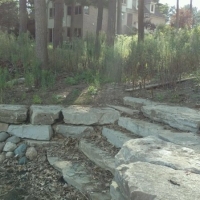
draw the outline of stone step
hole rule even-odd
[[[98,147],[94,144],[84,139],[82,139],[79,144],[79,149],[92,161],[98,166],[104,169],[110,171],[114,176],[115,170],[115,161],[114,157],[109,154],[108,152],[104,151]]]
[[[102,131],[102,135],[107,138],[107,141],[113,145],[118,148],[121,148],[125,142],[129,141],[131,139],[137,138],[139,137],[133,134],[132,135],[128,133],[126,133],[119,131],[114,130],[109,128],[103,127]]]
[[[157,124],[151,123],[143,120],[135,119],[124,117],[120,117],[118,123],[118,125],[128,130],[133,133],[143,137],[152,136],[156,136],[166,141],[167,141],[186,147],[188,147],[200,152],[200,136],[194,133],[188,132],[181,132],[169,130],[166,130],[164,126]]]
[[[140,111],[135,109],[136,110],[122,106],[110,105],[107,106],[110,107],[114,109],[119,111],[120,112],[124,114],[131,115],[131,116],[134,115],[138,115]]]
[[[192,109],[185,107],[171,106],[165,105],[149,105],[141,107],[141,110],[145,116],[151,119],[156,121],[165,123],[171,126],[172,127],[185,131],[198,132],[200,129],[200,111],[194,110],[196,109]]]
[[[89,199],[94,200],[111,200],[109,190],[105,190],[102,186],[102,183],[98,182],[99,181],[93,178],[92,172],[88,171],[88,170],[85,165],[79,162],[74,162],[62,160],[57,157],[52,157],[48,156],[47,158],[50,164],[57,170],[62,173],[63,177],[67,184],[71,185],[80,191],[84,194],[86,194]]]

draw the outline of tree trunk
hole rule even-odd
[[[62,33],[63,29],[63,24],[64,8],[64,0],[55,0],[54,4],[55,6],[55,11],[54,22],[54,26],[53,43],[53,48],[55,49],[57,47],[62,45],[63,37]]]
[[[122,34],[122,0],[118,0],[118,2],[117,6],[118,4],[117,9],[117,34]]]
[[[178,31],[179,28],[179,0],[177,0],[177,4],[176,13],[176,27]]]
[[[75,23],[74,25],[75,21],[74,23],[75,14],[75,10],[76,0],[72,0],[71,11],[71,20],[70,35],[70,39],[71,41],[74,37],[74,27]]]
[[[35,12],[35,25],[36,43],[36,55],[37,59],[41,62],[43,68],[46,68],[47,66],[48,55],[47,50],[47,26],[46,1],[44,0],[34,0]]]
[[[139,0],[138,3],[138,42],[143,41],[144,39],[144,0]]]
[[[26,5],[26,0],[19,0],[19,34],[24,33],[28,32],[27,31],[27,21],[28,19]]]
[[[108,13],[108,21],[107,36],[107,43],[108,45],[113,46],[114,45],[115,33],[116,16],[116,0],[109,0]]]
[[[99,33],[102,29],[103,13],[103,5],[102,0],[98,0],[98,13],[97,20],[96,35],[98,38],[99,34]]]

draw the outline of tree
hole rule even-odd
[[[62,37],[63,28],[63,24],[64,8],[64,0],[55,0],[54,3],[55,9],[54,24],[54,28],[53,43],[53,47],[54,49],[60,45],[62,45],[63,35]]]
[[[35,12],[35,24],[36,42],[36,55],[37,59],[41,62],[43,68],[46,68],[47,66],[48,57],[47,48],[47,26],[46,1],[44,0],[34,0]]]
[[[144,0],[139,0],[138,3],[138,42],[143,41],[144,39]]]
[[[179,0],[177,0],[177,4],[176,13],[176,27],[178,30],[179,26]]]
[[[26,0],[19,0],[19,34],[24,33],[28,32],[27,31],[27,22],[28,18],[26,4]]]
[[[122,34],[122,0],[118,0],[117,3],[117,34]]]

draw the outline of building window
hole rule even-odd
[[[136,5],[135,6],[137,11],[138,9],[138,0],[136,0]]]
[[[67,6],[67,15],[71,15],[71,6]]]
[[[127,4],[127,0],[122,0],[123,5],[124,4]]]
[[[77,37],[81,37],[81,28],[75,28],[74,31],[74,35]]]
[[[75,15],[83,14],[82,13],[82,6],[75,6]]]
[[[84,6],[84,14],[88,14],[89,16],[89,6]]]
[[[49,17],[50,19],[54,18],[55,14],[55,8],[49,8]]]
[[[150,11],[151,13],[155,13],[155,4],[150,4]]]

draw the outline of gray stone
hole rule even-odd
[[[113,180],[110,186],[110,194],[112,198],[111,200],[125,200],[124,196],[122,195],[117,183],[114,181]]]
[[[135,115],[139,114],[140,111],[131,109],[126,107],[121,106],[109,105],[108,106],[110,107],[121,112],[129,115],[132,115],[137,114]]]
[[[37,146],[49,145],[54,144],[59,144],[62,142],[56,141],[42,141],[34,140],[24,139],[24,143],[28,144],[27,145],[32,147]]]
[[[0,142],[0,154],[2,152],[5,145],[5,143],[4,142]]]
[[[6,158],[4,153],[1,153],[0,156],[0,163],[4,163],[3,162]]]
[[[35,139],[38,140],[50,140],[53,134],[53,131],[50,125],[10,125],[8,129],[8,132],[13,135],[17,136],[21,138]]]
[[[17,147],[17,145],[13,143],[9,142],[6,142],[5,147],[4,145],[3,151],[7,152],[11,152],[15,150]]]
[[[14,157],[14,153],[12,152],[8,152],[5,154],[6,158],[10,158]]]
[[[18,164],[22,165],[27,164],[28,160],[25,156],[23,157],[21,157],[18,162]]]
[[[102,150],[94,144],[91,143],[85,140],[81,140],[79,144],[79,149],[92,161],[97,165],[106,170],[109,170],[113,175],[115,172],[115,161],[114,157],[113,157],[107,152]]]
[[[142,106],[149,105],[155,105],[160,104],[149,100],[140,98],[128,97],[124,97],[123,99],[124,105],[130,106],[134,108],[134,109],[138,109],[140,110]]]
[[[0,107],[0,122],[2,122],[14,124],[19,124],[25,122],[27,118],[28,107],[23,105],[11,105],[1,104]]]
[[[29,147],[26,152],[26,157],[30,160],[34,160],[37,156],[37,152],[35,148],[33,147]]]
[[[108,124],[112,124],[118,120],[120,116],[120,113],[117,111],[113,109],[109,108],[97,108],[89,107],[73,106],[69,106],[69,107],[62,110],[62,112],[64,117],[64,121],[66,124],[83,125],[91,125],[95,124],[100,125]]]
[[[50,125],[54,123],[58,120],[59,120],[61,112],[62,107],[60,106],[50,105],[46,106],[32,105],[30,108],[30,112],[31,116],[30,118],[31,124],[38,125]]]
[[[2,131],[0,133],[0,142],[4,142],[9,136],[10,135],[6,132]]]
[[[7,131],[8,127],[8,124],[4,123],[0,123],[0,131]]]
[[[9,137],[6,141],[7,142],[11,142],[15,144],[19,143],[21,140],[20,138],[16,136],[11,136],[13,137]]]
[[[16,155],[20,157],[23,157],[25,154],[27,149],[27,145],[26,144],[22,144],[20,145],[16,148],[14,152],[15,154]]]
[[[126,134],[119,131],[117,131],[107,128],[104,127],[102,130],[102,135],[106,137],[108,141],[109,142],[115,146],[115,147],[120,148],[121,148],[124,143],[131,139],[132,139],[134,138],[126,135]]]
[[[115,179],[119,186],[121,192],[126,200],[134,199],[135,200],[196,200],[200,199],[200,194],[199,190],[200,186],[200,175],[194,174],[192,173],[188,174],[184,171],[180,170],[176,170],[163,166],[140,162],[132,163],[127,165],[123,165],[119,166],[116,170]]]
[[[156,121],[161,122],[168,124],[172,127],[185,131],[190,131],[195,132],[199,131],[200,127],[200,111],[199,111],[185,107],[172,106],[160,105],[151,105],[147,106],[143,106],[141,110],[145,116],[151,118],[151,119]]]
[[[61,134],[65,137],[69,137],[78,138],[91,135],[94,130],[93,127],[83,126],[73,126],[61,125],[57,125],[55,128],[56,133]]]
[[[126,142],[118,153],[115,157],[115,163],[117,167],[123,164],[127,164],[140,161],[143,162],[148,162],[154,164],[166,166],[172,168],[176,170],[182,170],[189,171],[191,172],[200,174],[200,154],[197,153],[191,149],[184,147],[179,146],[169,142],[166,142],[158,138],[154,137],[147,137],[145,138],[137,139]]]

